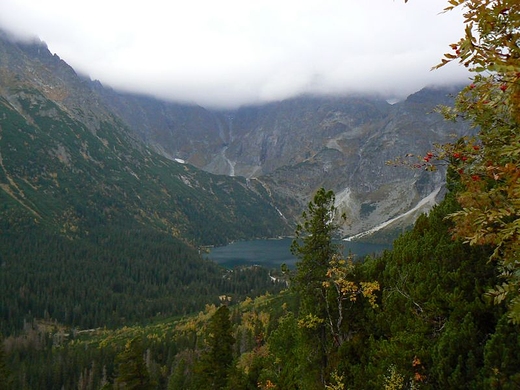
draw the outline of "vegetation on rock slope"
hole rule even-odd
[[[24,336],[6,338],[7,363],[16,388],[69,388],[95,389],[122,381],[121,375],[129,375],[120,358],[130,353],[128,347],[136,344],[146,370],[145,377],[159,389],[195,389],[206,383],[204,388],[255,389],[261,388],[298,389],[451,388],[515,388],[520,384],[519,361],[515,352],[520,346],[516,325],[508,323],[505,309],[485,301],[484,292],[497,281],[497,270],[488,260],[490,249],[472,247],[450,237],[453,224],[445,217],[459,209],[455,200],[456,193],[451,193],[430,215],[421,217],[412,230],[395,241],[393,250],[360,263],[334,262],[338,253],[331,251],[327,268],[313,283],[323,294],[302,289],[296,277],[289,291],[248,300],[228,307],[209,305],[197,315],[141,326],[127,327],[113,331],[100,329],[92,332],[76,332],[56,327],[50,333],[30,329]],[[204,365],[231,349],[231,365],[225,365],[209,379]],[[206,385],[218,377],[219,386]],[[216,339],[220,331],[227,335]]]
[[[76,332],[67,335],[56,323],[54,332],[31,330],[21,336],[9,336],[4,343],[6,354],[0,354],[0,383],[9,382],[13,388],[108,388],[125,384],[127,388],[189,389],[201,387],[239,389],[314,389],[491,388],[514,389],[520,387],[518,319],[518,108],[519,68],[517,63],[519,7],[516,1],[451,0],[449,4],[465,6],[469,28],[450,59],[459,58],[478,70],[492,70],[490,78],[479,76],[459,98],[458,114],[470,117],[481,129],[480,138],[442,147],[437,157],[450,163],[450,191],[445,200],[428,215],[418,219],[413,229],[396,240],[391,251],[356,264],[343,261],[328,243],[334,230],[329,217],[333,211],[332,194],[321,190],[310,205],[299,235],[304,240],[295,246],[296,252],[302,254],[301,265],[292,281],[293,289],[273,296],[268,295],[230,307],[210,305],[197,316],[111,331],[99,330],[92,335]],[[225,356],[224,365],[208,379],[203,366],[216,356]],[[312,272],[309,285],[306,265],[317,259],[322,267],[319,273]],[[426,168],[434,156],[432,152],[423,158]],[[478,27],[479,39],[472,37],[472,26]],[[328,250],[319,252],[323,245],[312,246],[317,238]],[[501,286],[486,294],[501,279]]]
[[[70,326],[89,328],[147,321],[155,315],[170,316],[201,310],[206,303],[217,303],[219,295],[226,294],[239,297],[272,289],[266,270],[242,270],[236,273],[228,272],[202,258],[198,251],[200,245],[221,244],[240,239],[277,236],[288,230],[287,226],[271,202],[269,194],[260,186],[240,178],[210,175],[191,166],[174,162],[156,154],[132,138],[128,130],[114,117],[106,113],[77,111],[55,99],[49,98],[48,83],[52,81],[53,57],[35,62],[17,51],[16,46],[0,39],[0,50],[15,51],[0,59],[2,75],[0,93],[0,269],[0,329],[6,335],[23,330],[24,321],[30,324],[34,318],[52,320]],[[26,75],[32,69],[35,80]]]

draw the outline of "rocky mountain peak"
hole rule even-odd
[[[263,105],[243,107],[230,111],[212,111],[199,106],[162,101],[152,97],[119,92],[77,75],[73,69],[55,55],[41,42],[14,42],[4,37],[0,42],[0,58],[1,86],[4,97],[15,106],[21,94],[29,88],[36,90],[75,120],[82,123],[95,135],[105,122],[115,123],[136,148],[149,148],[173,161],[182,161],[213,174],[244,177],[262,187],[271,197],[270,202],[289,220],[296,220],[316,190],[323,186],[338,193],[338,205],[348,213],[349,223],[344,230],[345,234],[357,234],[414,209],[422,200],[439,191],[444,181],[443,171],[434,173],[395,168],[386,165],[387,161],[409,153],[422,154],[431,149],[434,144],[452,141],[452,134],[460,136],[470,131],[465,124],[447,122],[433,110],[439,104],[450,105],[457,88],[426,88],[393,105],[379,96],[302,96]]]

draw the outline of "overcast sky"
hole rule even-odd
[[[205,106],[233,106],[279,100],[303,93],[322,93],[377,92],[389,97],[401,98],[428,85],[466,82],[469,76],[462,67],[454,63],[437,71],[429,71],[449,49],[448,44],[458,41],[463,31],[462,18],[458,12],[442,13],[447,0],[396,0],[185,0],[0,0],[0,27],[25,37],[36,36],[46,42],[51,52],[56,53],[77,71],[114,88],[147,93],[163,98],[192,102]]]

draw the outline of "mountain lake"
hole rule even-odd
[[[211,248],[207,256],[208,258],[225,267],[232,268],[236,266],[251,265],[260,265],[267,268],[274,268],[279,269],[284,262],[289,268],[294,268],[297,259],[291,254],[290,249],[293,238],[282,238],[280,239],[262,239],[247,241],[238,241],[225,246]],[[379,244],[374,244],[363,242],[338,241],[339,244],[343,246],[343,251],[345,255],[351,253],[355,256],[354,259],[361,259],[367,255],[371,255],[380,253],[386,249],[391,249],[391,245]]]

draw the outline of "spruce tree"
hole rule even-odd
[[[298,258],[296,274],[292,280],[293,287],[299,295],[300,301],[299,324],[304,331],[304,337],[311,347],[310,354],[301,362],[308,365],[306,372],[313,380],[307,383],[306,388],[323,388],[325,383],[329,364],[328,359],[331,345],[326,323],[327,313],[327,288],[325,284],[326,276],[332,259],[339,254],[339,246],[332,241],[339,228],[336,219],[337,210],[334,205],[335,201],[335,196],[333,192],[320,188],[308,206],[308,211],[302,214],[303,223],[297,226],[294,240],[291,247],[291,252]]]
[[[327,191],[323,188],[319,188],[313,199],[308,205],[308,210],[302,214],[303,222],[296,227],[295,238],[291,246],[291,252],[300,260],[296,263],[297,271],[292,281],[294,287],[300,294],[302,315],[312,314],[322,318],[324,308],[323,295],[323,282],[333,256],[339,253],[339,246],[333,242],[334,235],[338,232],[339,226],[335,221],[337,210],[334,205],[335,201],[334,191]]]
[[[119,389],[150,390],[156,388],[156,384],[151,380],[149,371],[144,360],[144,350],[138,338],[135,338],[128,342],[123,352],[117,356],[117,360],[119,363],[119,374],[116,380],[115,388]]]
[[[227,385],[229,375],[233,360],[233,345],[235,341],[232,332],[232,326],[228,306],[222,305],[211,318],[208,327],[207,349],[203,354],[196,369],[196,373],[198,377],[197,381],[201,388],[210,389],[224,389]]]

